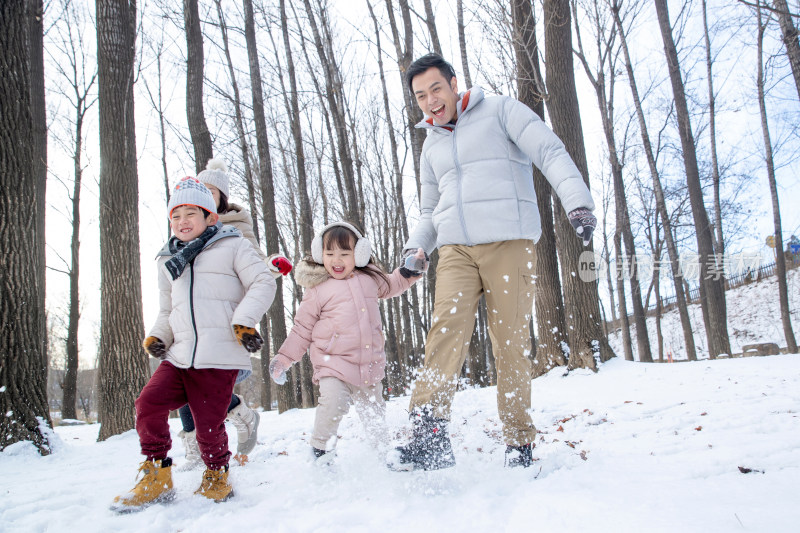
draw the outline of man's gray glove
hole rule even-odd
[[[568,218],[573,227],[578,235],[582,237],[584,246],[586,246],[591,242],[594,229],[597,223],[597,220],[590,210],[585,208],[579,208],[572,211],[568,214]]]
[[[401,263],[399,270],[401,275],[405,278],[417,277],[426,272],[429,264],[429,258],[422,248],[418,248],[417,250],[412,249],[408,249],[403,252]]]

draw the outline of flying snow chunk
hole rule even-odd
[[[508,275],[504,275],[503,278],[505,282],[509,282],[509,277]]]
[[[457,311],[457,307],[455,306],[453,306],[450,311],[450,314],[455,314]]]
[[[440,331],[443,334],[447,332],[447,328],[446,327],[442,327]]]

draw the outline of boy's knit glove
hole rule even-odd
[[[167,351],[165,344],[161,340],[156,337],[152,336],[148,336],[143,342],[143,346],[146,351],[152,356],[159,359],[163,360],[166,355]]]
[[[235,324],[233,326],[235,334],[239,343],[250,353],[255,353],[263,346],[264,342],[258,331],[253,328]]]
[[[276,279],[282,275],[284,276],[289,274],[293,267],[292,263],[284,256],[280,254],[272,254],[267,260],[269,270]]]
[[[421,248],[415,249],[408,249],[403,252],[401,266],[399,269],[401,275],[405,278],[417,277],[420,276],[427,271],[429,264],[429,255]]]
[[[286,383],[287,379],[287,370],[282,363],[279,362],[278,359],[273,359],[270,363],[269,368],[269,372],[274,382],[278,385],[282,385]]]
[[[579,208],[572,211],[568,214],[568,218],[578,235],[583,238],[583,243],[585,247],[591,242],[593,231],[597,224],[597,220],[590,210],[585,208]]]

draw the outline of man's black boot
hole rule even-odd
[[[431,417],[427,408],[420,411],[416,411],[411,414],[413,429],[412,440],[404,446],[395,448],[387,457],[387,465],[390,469],[398,471],[427,470],[437,470],[454,466],[455,462],[447,427],[448,422],[443,419]]]
[[[532,451],[533,445],[531,443],[520,446],[507,445],[505,453],[505,467],[517,467],[521,466],[526,468],[532,465]]]

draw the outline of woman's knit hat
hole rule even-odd
[[[172,211],[177,207],[185,205],[195,206],[206,210],[211,213],[217,213],[215,200],[210,190],[197,179],[188,175],[178,182],[173,190],[168,206],[168,214],[171,218]]]
[[[229,179],[227,173],[227,166],[221,159],[213,158],[207,162],[206,169],[200,172],[197,177],[200,182],[207,185],[212,185],[215,187],[229,199]]]

